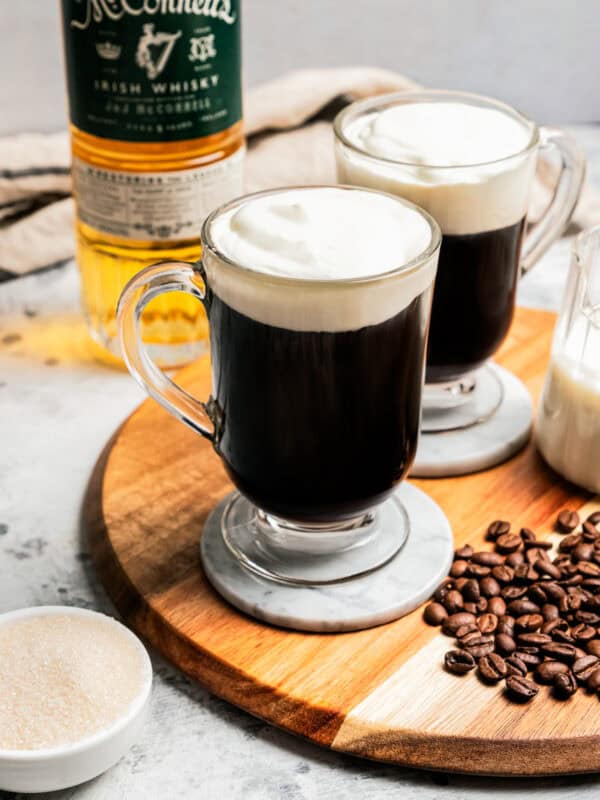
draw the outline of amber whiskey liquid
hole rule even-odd
[[[213,208],[241,193],[244,146],[241,116],[240,8],[235,0],[62,0],[67,79],[70,100],[74,190],[77,212],[77,261],[80,269],[84,312],[92,338],[113,355],[119,355],[115,313],[119,296],[128,280],[148,264],[166,260],[196,261],[200,256],[199,234],[203,220]],[[203,308],[189,296],[175,291],[150,302],[141,317],[142,334],[150,355],[162,366],[179,366],[207,349],[207,324]]]

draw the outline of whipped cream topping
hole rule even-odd
[[[405,103],[391,107],[365,120],[363,124],[355,130],[351,139],[372,155],[418,165],[451,166],[466,166],[490,162],[517,154],[526,148],[531,138],[531,131],[517,120],[496,109],[454,102],[422,102],[418,103]]]
[[[383,321],[395,315],[431,286],[437,263],[437,251],[429,256],[424,264],[403,272],[401,268],[428,250],[435,233],[430,223],[420,211],[391,197],[371,191],[348,190],[341,187],[310,187],[299,189],[285,189],[246,198],[210,221],[210,237],[217,250],[244,270],[234,267],[207,248],[204,257],[204,265],[211,290],[236,310],[254,319],[279,327],[297,330],[326,331],[353,330]],[[380,277],[397,269],[401,271],[390,277]],[[351,283],[359,278],[367,282]]]
[[[353,119],[350,114],[343,134],[358,149],[354,150],[337,141],[336,148],[338,178],[341,182],[373,188],[403,197],[426,209],[437,220],[444,234],[471,234],[502,228],[519,222],[526,214],[530,189],[536,163],[536,148],[528,148],[533,132],[531,125],[497,109],[447,101],[416,101],[401,102],[378,111],[366,108]]]
[[[410,262],[427,248],[431,240],[430,224],[418,211],[387,196],[370,192],[350,191],[333,187],[315,187],[310,190],[292,189],[255,197],[219,217],[212,226],[212,238],[219,250],[238,264],[266,274],[297,279],[322,280],[339,280],[368,277],[386,272]]]

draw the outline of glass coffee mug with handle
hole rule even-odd
[[[488,98],[460,92],[426,91],[382,96],[352,104],[337,115],[334,128],[338,178],[341,183],[372,187],[409,199],[428,211],[439,222],[443,236],[435,288],[428,348],[423,431],[467,426],[492,415],[502,399],[502,390],[492,370],[480,369],[495,353],[508,332],[513,316],[518,278],[532,266],[562,232],[571,217],[582,186],[585,163],[577,145],[560,129],[541,127],[507,105]],[[560,158],[560,169],[552,201],[541,219],[526,232],[526,215],[538,152],[555,149]],[[454,414],[453,407],[471,404]]]
[[[244,566],[262,576],[293,583],[332,582],[373,570],[396,555],[407,535],[407,519],[393,492],[407,473],[416,452],[420,423],[421,397],[431,301],[441,236],[437,223],[424,211],[399,198],[355,187],[282,188],[240,198],[212,212],[202,228],[202,261],[197,263],[163,262],[144,270],[128,284],[119,303],[119,325],[124,358],[133,376],[171,413],[210,441],[239,493],[232,496],[223,515],[222,534],[228,548]],[[140,318],[146,304],[163,292],[188,291],[205,306],[210,326],[212,393],[205,403],[190,396],[152,363],[140,338]]]

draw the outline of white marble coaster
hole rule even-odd
[[[326,585],[301,586],[272,581],[247,570],[232,554],[223,541],[221,530],[221,517],[229,498],[225,498],[208,517],[200,543],[202,563],[208,580],[223,597],[239,609],[263,621],[283,627],[312,632],[338,632],[364,629],[389,622],[412,611],[428,598],[446,575],[452,562],[453,552],[452,532],[448,520],[438,505],[423,492],[404,482],[395,493],[404,506],[410,522],[410,530],[404,546],[391,561],[369,574]]]
[[[488,419],[460,429],[440,432],[421,432],[416,456],[410,474],[415,477],[445,477],[465,474],[487,469],[504,461],[521,449],[530,438],[533,418],[533,406],[531,398],[524,384],[514,375],[495,363],[493,368],[502,384],[503,392],[502,401],[496,410]]]

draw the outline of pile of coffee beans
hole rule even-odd
[[[530,528],[522,528],[519,533],[513,532],[509,522],[497,519],[488,526],[486,539],[494,544],[494,549],[476,551],[468,544],[456,550],[449,576],[438,588],[424,612],[424,619],[430,625],[441,626],[443,633],[456,639],[456,646],[445,654],[444,665],[447,671],[461,676],[475,669],[482,682],[493,684],[504,681],[506,696],[517,702],[528,702],[539,693],[539,685],[550,685],[555,698],[568,699],[583,686],[591,693],[600,694],[600,510],[592,514],[581,524],[577,512],[565,510],[558,515],[555,529],[563,534],[556,557],[550,557],[551,543],[537,538]]]

